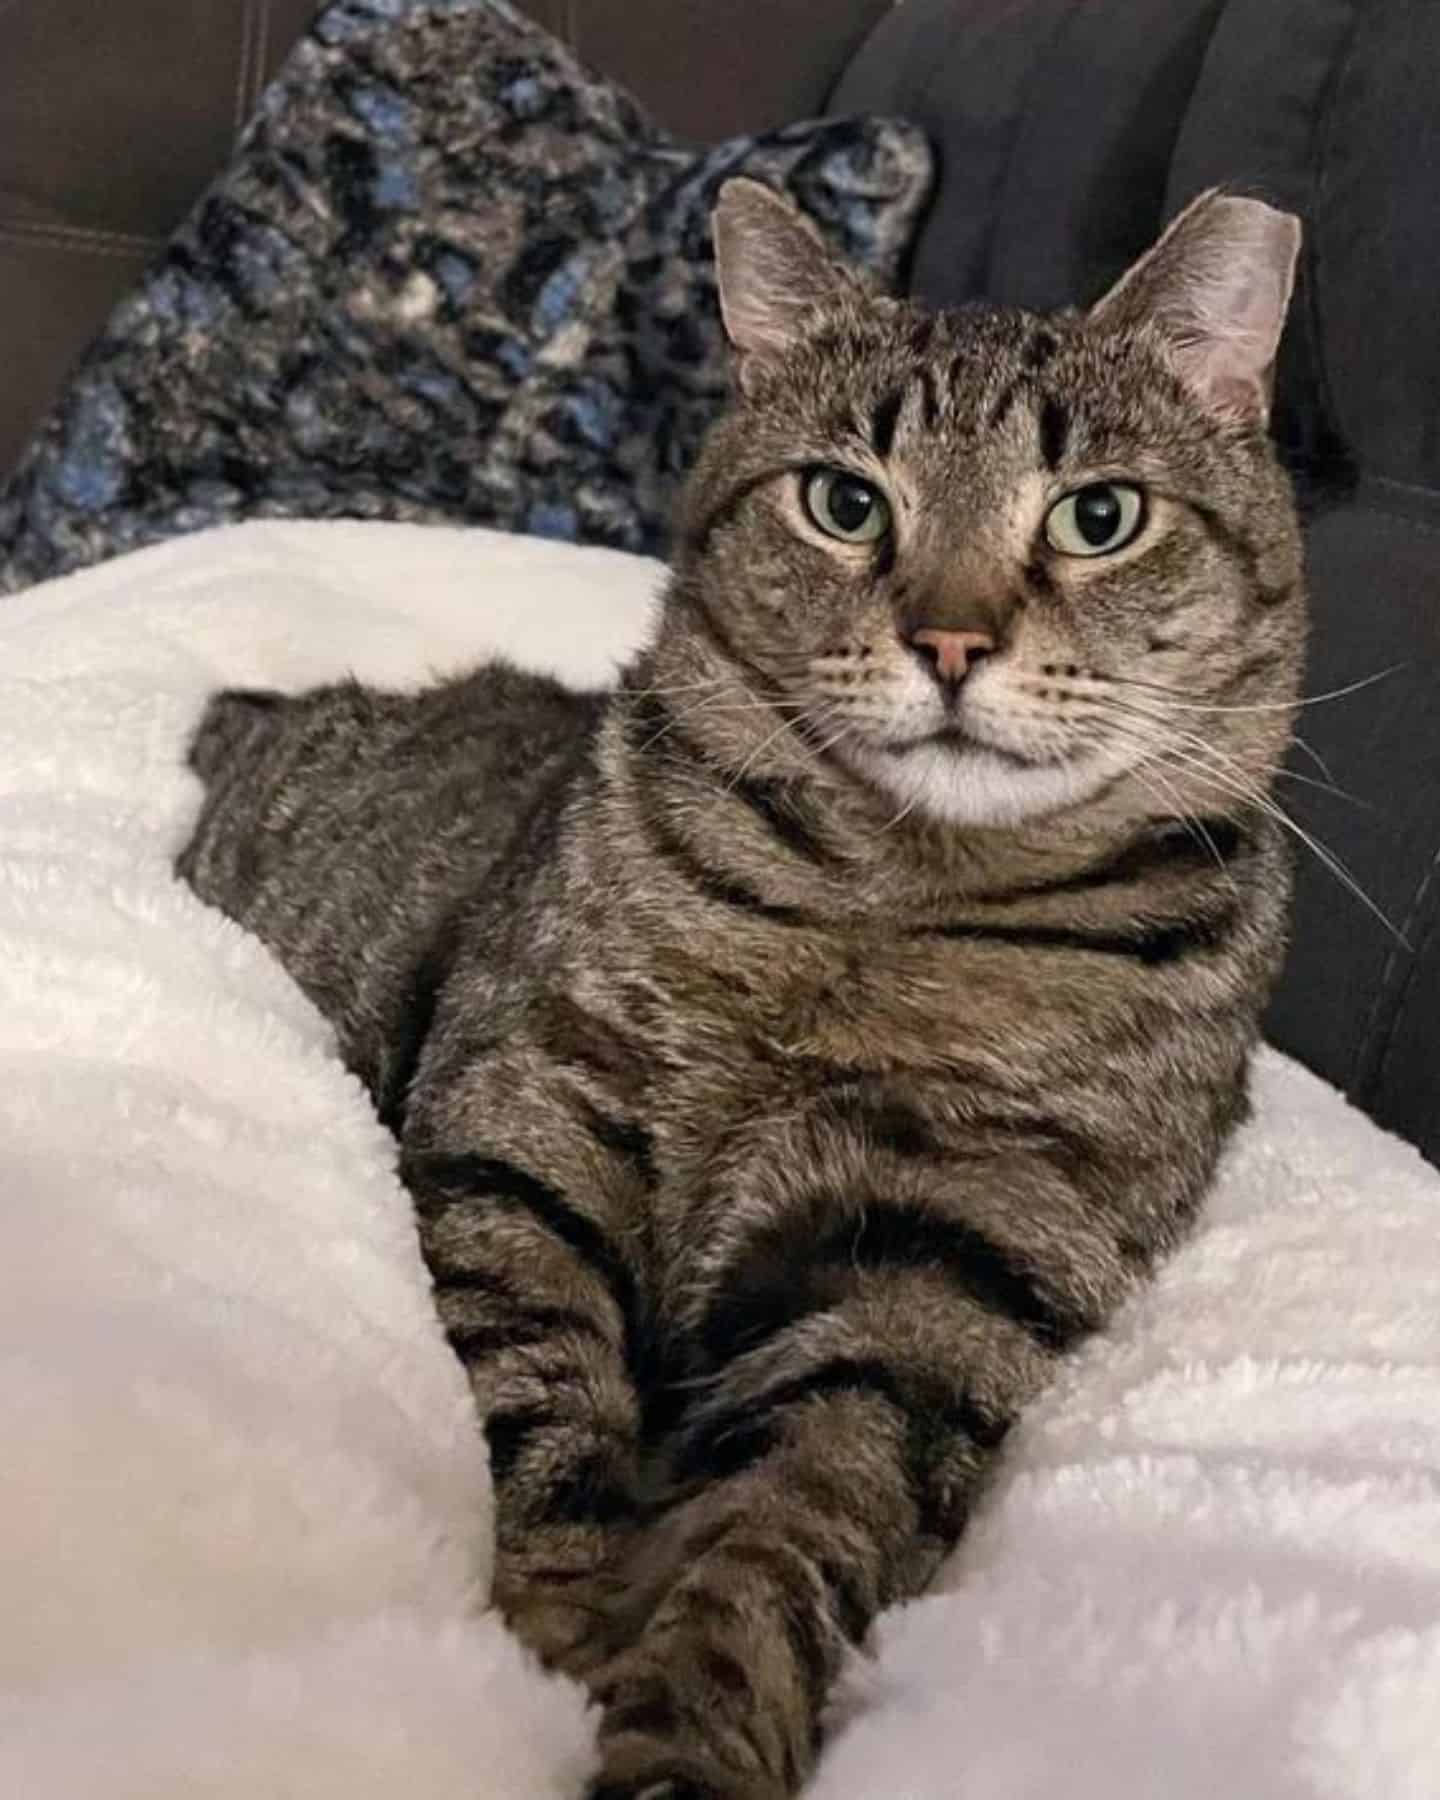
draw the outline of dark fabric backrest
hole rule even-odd
[[[1433,301],[1440,251],[1440,7],[1432,0],[907,0],[879,24],[831,97],[837,111],[876,108],[909,116],[929,131],[940,153],[940,186],[911,267],[914,291],[939,305],[981,296],[1042,308],[1096,297],[1194,193],[1217,183],[1260,194],[1301,213],[1307,225],[1302,274],[1278,369],[1275,429],[1308,511],[1313,634],[1308,691],[1317,696],[1397,664],[1393,674],[1351,696],[1306,708],[1300,729],[1311,751],[1297,750],[1280,794],[1298,821],[1342,863],[1395,929],[1382,925],[1313,851],[1300,853],[1294,946],[1267,1026],[1271,1036],[1440,1161],[1440,328]],[[1331,778],[1351,800],[1319,791]]]
[[[697,143],[770,129],[820,114],[837,80],[892,0],[649,0],[520,0],[521,9],[540,21],[590,65],[630,89],[656,123]]]

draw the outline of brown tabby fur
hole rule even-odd
[[[741,339],[740,392],[690,480],[674,574],[656,636],[611,695],[579,695],[497,663],[414,696],[339,685],[299,696],[228,694],[213,700],[192,751],[208,795],[179,867],[198,892],[263,937],[337,1027],[342,1051],[396,1131],[441,1315],[484,1415],[498,1489],[498,1603],[543,1656],[586,1677],[605,1705],[598,1795],[780,1800],[812,1768],[831,1677],[880,1609],[923,1588],[960,1532],[1005,1432],[1069,1347],[1100,1326],[1190,1223],[1244,1097],[1247,1058],[1281,948],[1289,868],[1263,794],[1287,740],[1304,630],[1294,511],[1249,387],[1199,386],[1166,334],[1166,306],[1194,258],[1225,253],[1224,201],[1206,201],[1105,306],[1049,319],[984,307],[936,317],[819,267],[804,229],[751,192],[728,201],[737,244],[720,243],[732,316],[744,312],[744,241],[776,244],[805,290],[804,327]],[[1038,531],[1047,504],[1086,481],[1125,477],[1147,490],[1151,521],[1133,547],[1094,560],[1057,555]],[[797,472],[818,463],[860,471],[893,495],[894,538],[859,548],[827,540],[804,518]],[[960,720],[980,738],[922,733],[938,682],[904,637],[919,625],[990,630],[999,646],[966,681]]]

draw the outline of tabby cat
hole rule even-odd
[[[1245,1102],[1247,1059],[1282,946],[1290,867],[1265,792],[1288,740],[1305,628],[1295,510],[1266,438],[1269,380],[1299,245],[1296,220],[1251,199],[1204,195],[1096,306],[1046,318],[982,305],[942,315],[868,291],[788,204],[754,182],[732,181],[716,209],[717,271],[737,390],[687,486],[664,615],[613,693],[577,693],[497,663],[411,696],[344,683],[298,696],[233,691],[212,700],[191,752],[208,795],[179,867],[198,892],[264,938],[335,1025],[343,1053],[396,1133],[440,1313],[484,1417],[498,1495],[498,1604],[543,1658],[586,1679],[604,1706],[595,1800],[780,1800],[813,1767],[827,1688],[880,1609],[923,1588],[955,1541],[1016,1414],[1181,1237]]]

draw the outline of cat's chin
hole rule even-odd
[[[1124,768],[1099,755],[1038,762],[962,737],[942,734],[899,745],[847,745],[844,757],[868,784],[894,797],[899,808],[958,825],[1001,827],[1068,810],[1096,796]]]

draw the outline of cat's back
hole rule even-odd
[[[386,692],[348,681],[293,696],[232,690],[213,696],[196,732],[189,760],[208,787],[195,830],[176,867],[200,895],[265,940],[339,1030],[344,1057],[381,1097],[403,1023],[442,981],[461,917],[484,893],[513,846],[529,837],[528,824],[555,811],[593,735],[603,700],[497,662],[416,693]]]

